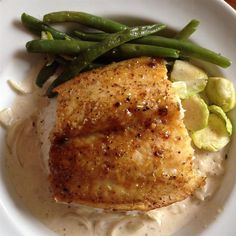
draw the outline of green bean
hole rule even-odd
[[[54,12],[44,15],[43,21],[47,23],[71,22],[79,22],[79,23],[90,27],[94,27],[97,29],[108,32],[112,32],[110,33],[121,31],[127,29],[128,27],[124,25],[106,18],[101,17],[86,13],[82,12],[68,11],[62,11],[60,12]]]
[[[179,40],[174,39],[170,39],[159,36],[147,36],[142,38],[135,41],[137,43],[150,45],[154,45],[162,47],[172,48],[180,50],[186,56],[195,57],[207,61],[225,68],[231,65],[231,63],[229,59],[222,56],[210,50],[203,48],[192,43],[186,42]],[[60,22],[71,21],[81,23],[87,26],[94,27],[92,28],[103,30],[106,32],[115,32],[128,26],[104,18],[95,16],[90,14],[78,12],[73,12],[67,11],[65,12],[58,12],[50,13],[44,16],[44,20],[47,22]],[[101,36],[97,34],[98,38],[99,36],[98,41],[101,40]],[[78,16],[83,15],[83,18]]]
[[[76,30],[75,32],[74,30],[74,35],[80,39],[82,40],[95,41],[100,41],[104,40],[108,35],[109,37],[109,33],[87,33],[81,32]]]
[[[77,75],[86,67],[96,59],[105,53],[118,46],[124,43],[134,39],[142,37],[146,35],[154,33],[162,29],[165,25],[156,24],[155,25],[143,26],[130,28],[123,31],[112,34],[104,40],[88,48],[81,52],[75,60],[70,63],[70,64],[62,73],[49,87],[47,93],[49,97],[56,95],[53,89],[57,86],[67,81]]]
[[[192,20],[179,32],[175,35],[175,39],[184,40],[188,39],[196,30],[200,22],[197,20],[194,19]]]
[[[39,53],[57,54],[76,55],[85,49],[95,44],[97,44],[97,42],[82,41],[74,40],[33,40],[28,42],[27,41],[26,47],[28,52]]]
[[[59,64],[62,64],[63,66],[68,65],[69,61],[67,61],[64,59],[58,56],[59,57],[56,57],[54,61],[49,65],[45,64],[41,69],[36,79],[36,85],[41,88],[42,88],[45,83],[56,71],[59,66]],[[98,68],[104,65],[105,64],[97,63],[91,63],[80,72],[83,72]]]
[[[30,30],[34,33],[38,34],[39,36],[41,35],[41,31],[47,31],[51,33],[54,39],[64,39],[69,38],[67,39],[71,39],[73,38],[64,33],[53,28],[41,21],[25,13],[24,12],[21,16],[21,20],[24,26]]]
[[[151,45],[163,47],[176,49],[180,51],[184,57],[190,57],[197,58],[202,60],[207,61],[225,68],[230,66],[231,64],[230,60],[227,58],[208,49],[199,46],[193,43],[175,39],[168,38],[160,36],[145,36],[145,37],[132,41],[132,43]],[[94,40],[99,41],[104,40],[107,36],[108,34],[99,33],[93,34],[95,33],[84,33],[84,38],[88,39],[89,37],[93,37]]]
[[[231,65],[231,61],[227,58],[223,56],[208,49],[199,46],[193,43],[188,42],[175,39],[172,39],[159,36],[149,36],[139,39],[132,41],[136,43],[137,43],[160,46],[163,47],[173,48],[179,50],[183,53],[184,56],[187,56],[204,60],[220,66],[225,68],[230,66]]]
[[[121,60],[130,58],[144,56],[159,57],[178,58],[179,56],[179,51],[174,49],[148,45],[134,44],[124,44],[120,46],[105,54],[104,57],[112,60],[117,59]]]
[[[32,40],[26,44],[26,49],[27,47],[28,52],[38,53],[59,54],[73,55],[76,56],[82,51],[98,42],[80,41],[72,40],[68,41],[64,40]],[[173,49],[154,46],[137,44],[132,44],[128,43],[120,46],[105,54],[105,58],[116,59],[122,59],[135,57],[142,56],[154,56],[158,57],[158,56],[174,58],[178,58],[179,54],[178,50]]]
[[[181,31],[176,34],[175,38],[181,40],[185,40],[189,38],[196,30],[200,22],[197,20],[194,19],[190,21]],[[74,35],[83,40],[94,41],[100,41],[102,40],[110,34],[106,33],[87,33],[78,31],[74,31]]]
[[[49,65],[45,64],[40,71],[36,79],[36,85],[41,88],[44,84],[50,77],[51,76],[55,73],[57,69],[59,64],[57,63],[59,62],[54,61]]]
[[[102,63],[92,63],[90,64],[80,72],[83,72],[98,68],[102,66],[104,66],[104,64]],[[55,59],[55,61],[59,63],[61,65],[65,66],[69,64],[70,62],[71,61],[67,60],[60,56],[56,56]]]

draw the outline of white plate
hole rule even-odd
[[[19,1],[9,0],[0,0],[0,13],[1,19],[0,36],[0,87],[1,91],[0,100],[0,108],[10,106],[14,98],[14,94],[5,83],[7,79],[12,78],[20,81],[28,75],[30,67],[34,65],[37,56],[27,55],[24,48],[25,42],[32,39],[31,35],[25,32],[19,22],[21,13],[25,12],[40,18],[47,12],[61,10],[72,10],[85,11],[99,15],[117,17],[124,20],[135,18],[139,18],[143,20],[165,23],[172,28],[178,30],[187,22],[193,18],[199,19],[201,23],[199,30],[194,34],[192,38],[201,45],[222,53],[232,59],[233,64],[229,69],[221,70],[215,74],[222,73],[236,84],[236,46],[235,42],[236,36],[236,12],[221,0],[167,0],[163,1],[159,0],[121,0],[117,1],[113,0],[76,0],[59,0],[55,1],[39,0],[23,0]],[[226,169],[226,173],[220,189],[208,206],[196,219],[181,230],[177,235],[212,235],[216,236],[227,235],[227,236],[236,235],[235,217],[236,215],[236,190],[235,186],[236,176],[235,165],[236,167],[236,131],[233,138]],[[1,167],[0,190],[0,235],[9,236],[18,235],[31,236],[52,235],[47,229],[24,211],[22,206],[13,199],[8,181],[5,177],[5,171],[3,163],[4,159],[4,131],[0,128],[0,147]],[[223,207],[223,211],[215,219],[214,216],[218,207]],[[236,110],[234,110],[231,114],[235,125]],[[201,226],[205,224],[210,224],[206,229]]]

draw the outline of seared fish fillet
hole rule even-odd
[[[81,74],[72,80],[54,89],[58,92],[57,103],[57,112],[56,123],[52,133],[49,163],[51,187],[56,200],[69,203],[78,203],[100,208],[127,210],[148,210],[165,206],[184,199],[204,183],[204,178],[197,174],[192,165],[193,149],[190,144],[191,140],[183,123],[179,103],[166,76],[167,72],[164,60],[144,57],[111,64],[102,68]]]

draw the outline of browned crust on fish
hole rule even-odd
[[[78,203],[101,208],[125,210],[148,210],[165,206],[184,199],[190,195],[198,188],[204,184],[204,178],[198,175],[193,168],[192,160],[193,152],[190,138],[181,118],[180,106],[171,86],[171,82],[166,79],[166,68],[164,59],[143,57],[111,64],[102,68],[81,74],[72,80],[55,89],[58,93],[57,102],[57,120],[52,134],[49,164],[50,164],[50,178],[51,186],[54,196],[57,201]]]

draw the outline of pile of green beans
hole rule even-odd
[[[40,87],[54,74],[59,66],[63,66],[64,69],[61,75],[52,82],[47,91],[47,96],[52,97],[57,94],[53,90],[54,88],[79,74],[80,72],[96,68],[113,61],[142,56],[163,57],[169,59],[174,59],[182,57],[198,58],[212,63],[225,68],[232,64],[229,59],[208,49],[199,46],[188,41],[189,37],[195,32],[199,24],[198,20],[192,20],[180,31],[172,38],[155,35],[149,35],[163,30],[166,26],[162,24],[156,24],[147,26],[131,27],[112,20],[82,12],[64,11],[46,14],[42,21],[24,13],[22,14],[21,19],[24,26],[37,35],[41,35],[42,31],[52,34],[53,40],[41,39],[29,41],[26,46],[28,52],[37,53],[44,53],[54,55],[54,61],[51,63],[46,63],[39,73],[36,80],[36,84]],[[96,33],[75,31],[71,35],[53,28],[50,24],[65,22],[74,22],[79,24],[96,30]],[[68,61],[64,55],[72,56],[72,60]],[[95,62],[99,59],[99,63]]]

